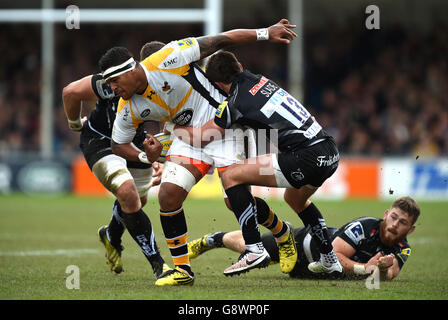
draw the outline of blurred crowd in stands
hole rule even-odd
[[[342,155],[383,156],[387,155],[448,156],[448,46],[448,27],[439,25],[426,32],[397,27],[370,31],[349,22],[343,25],[335,24],[319,30],[304,30],[305,61],[305,91],[304,104],[324,127],[335,137]],[[150,40],[168,41],[202,33],[202,25],[145,25],[86,25],[78,30],[66,30],[63,25],[56,25],[54,120],[54,154],[79,152],[79,134],[71,132],[68,128],[61,98],[62,88],[73,80],[98,71],[97,61],[110,46],[119,45],[128,47],[137,59],[141,45]],[[39,151],[39,137],[41,57],[41,30],[38,24],[2,25],[0,40],[3,61],[0,70],[0,156],[15,151]],[[262,73],[288,89],[287,50],[285,46],[261,43],[240,47],[235,51],[245,67],[255,73]]]

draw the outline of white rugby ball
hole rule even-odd
[[[166,156],[171,145],[173,140],[171,134],[162,132],[155,135],[154,136],[162,145],[163,147],[160,155],[157,161],[164,164]]]

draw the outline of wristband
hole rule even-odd
[[[81,117],[77,118],[79,119],[73,120],[68,119],[68,125],[71,130],[75,131],[79,131],[81,130],[83,126],[82,124]]]
[[[268,28],[264,28],[260,29],[256,29],[257,41],[269,40],[269,35]]]
[[[140,162],[148,164],[152,164],[153,163],[149,161],[145,152],[140,152],[138,156],[138,157],[140,161]]]
[[[366,275],[367,273],[365,269],[365,266],[360,264],[354,264],[353,268],[354,274],[361,275]]]
[[[173,132],[175,125],[175,123],[171,122],[166,122],[165,125],[165,130],[171,133]]]

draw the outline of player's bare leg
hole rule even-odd
[[[188,242],[188,247],[189,255],[190,259],[194,259],[201,255],[205,252],[215,248],[226,248],[241,254],[245,252],[245,245],[241,230],[226,232],[220,232],[210,233],[206,234],[200,238]]]
[[[272,165],[272,156],[268,154],[244,160],[240,163],[237,163],[230,166],[222,173],[222,181],[224,189],[228,189],[235,186],[243,184],[248,185],[257,185],[271,187],[277,187],[277,186]]]

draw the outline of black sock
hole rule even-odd
[[[124,223],[130,234],[134,240],[138,245],[149,262],[153,265],[153,262],[159,260],[160,255],[153,232],[151,223],[149,219],[142,209],[138,211],[133,213],[126,213],[122,211],[122,218]]]
[[[220,248],[224,247],[223,240],[223,238],[226,233],[227,232],[216,232],[207,237],[206,242],[207,242],[207,246],[211,247]]]
[[[245,241],[246,246],[261,243],[261,238],[258,226],[255,201],[248,189],[246,185],[239,185],[232,187],[225,190],[233,211],[241,227],[243,237]]]
[[[256,202],[257,214],[257,219],[259,223],[271,231],[276,238],[280,238],[285,235],[288,230],[287,225],[280,220],[274,212],[262,198],[254,197]]]
[[[160,210],[160,219],[161,223],[168,247],[172,256],[174,265],[186,270],[191,275],[193,275],[190,264],[188,253],[187,238],[188,240],[188,230],[184,212],[182,206],[178,209],[170,212]]]
[[[123,234],[125,230],[125,226],[122,222],[121,214],[122,215],[121,211],[121,207],[117,199],[114,203],[113,210],[113,214],[110,222],[108,226],[108,234],[109,240],[112,245],[117,248],[121,248],[121,239]]]
[[[314,240],[318,245],[320,252],[324,254],[330,253],[333,249],[324,218],[318,208],[312,203],[311,203],[307,208],[298,214],[300,218],[303,222],[306,227],[310,227],[310,231],[311,235]]]

